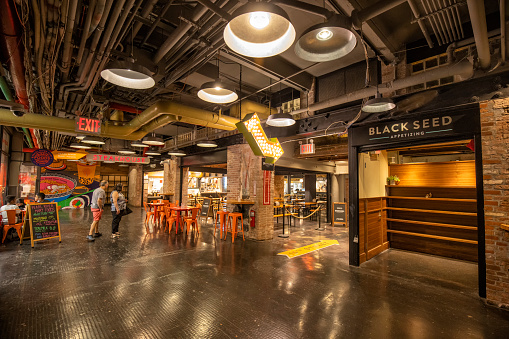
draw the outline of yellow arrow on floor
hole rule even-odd
[[[322,240],[322,241],[309,245],[290,250],[283,252],[277,254],[280,255],[285,255],[289,258],[293,258],[324,248],[334,245],[339,245],[338,241],[336,240]]]

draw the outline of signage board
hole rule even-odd
[[[408,142],[441,137],[465,135],[470,135],[474,133],[479,133],[479,110],[477,107],[477,111],[470,109],[463,111],[430,113],[419,115],[413,118],[374,123],[352,128],[349,133],[351,146],[360,146],[400,142]]]
[[[275,164],[273,163],[269,163],[265,162],[265,158],[262,162],[262,170],[265,171],[274,171],[275,169]]]
[[[210,212],[211,202],[212,200],[213,199],[204,197],[203,199],[203,203],[201,209],[200,216],[203,217],[208,217]]]
[[[24,238],[26,225],[29,227],[31,246],[34,247],[34,242],[47,239],[58,238],[60,243],[61,241],[60,227],[59,223],[58,208],[56,203],[34,203],[27,205],[28,217],[28,225],[25,223],[20,241]]]
[[[90,162],[103,161],[109,161],[121,163],[146,164],[150,163],[150,158],[146,157],[141,157],[121,155],[101,154],[86,154],[86,160]]]
[[[84,117],[77,117],[75,123],[75,131],[90,134],[100,134],[101,132],[101,121],[97,119],[95,119]]]
[[[243,120],[237,123],[236,126],[240,132],[244,135],[254,154],[258,156],[262,156],[266,157],[266,163],[275,163],[284,153],[283,149],[277,138],[267,138],[267,137],[261,125],[261,122],[255,112],[245,116]]]
[[[52,153],[55,159],[66,160],[78,160],[82,158],[88,154],[85,152],[73,152],[57,151],[53,151]]]
[[[270,171],[263,171],[263,205],[269,205],[271,204],[270,199],[272,194],[271,190],[271,186],[272,172]]]
[[[46,149],[39,149],[31,153],[31,162],[35,165],[41,167],[45,167],[50,165],[53,163],[54,159],[52,152]]]
[[[310,143],[308,144],[304,144],[300,145],[300,153],[301,155],[308,154],[314,154],[315,152],[315,145],[314,143]]]
[[[334,202],[333,205],[333,227],[337,224],[343,225],[347,226],[347,220],[346,203]]]

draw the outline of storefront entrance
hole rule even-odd
[[[416,115],[408,115],[403,118],[363,125],[350,129],[349,155],[350,233],[349,264],[357,266],[390,248],[398,249],[478,263],[479,296],[485,297],[485,283],[484,222],[479,105],[466,105],[458,108]]]

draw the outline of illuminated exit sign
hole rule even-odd
[[[100,134],[101,132],[101,121],[97,119],[93,119],[84,117],[77,117],[76,120],[75,131],[77,132],[81,132],[91,134]]]
[[[311,144],[304,144],[300,145],[300,153],[301,155],[308,154],[314,154],[315,152],[315,144],[313,143],[309,143]]]

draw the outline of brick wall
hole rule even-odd
[[[178,168],[176,159],[169,159],[163,163],[164,169],[164,173],[163,188],[162,192],[167,193],[174,194],[170,197],[170,201],[173,202],[178,199],[177,194],[176,196],[177,187],[179,187],[179,183],[177,181],[177,174]]]
[[[129,203],[130,205],[138,207],[142,205],[143,187],[143,170],[142,165],[129,166]]]
[[[282,175],[276,175],[274,178],[274,192],[273,197],[278,198],[283,198],[284,196],[284,176]]]
[[[509,307],[509,232],[502,230],[500,224],[509,224],[509,198],[508,194],[509,184],[509,99],[499,99],[481,103],[481,117],[483,164],[485,222],[486,268],[487,301],[501,307]]]
[[[274,231],[273,204],[273,193],[270,194],[270,205],[263,205],[263,172],[261,169],[261,158],[254,155],[249,145],[245,144],[228,146],[227,161],[228,180],[227,191],[227,197],[228,201],[240,200],[242,194],[249,195],[249,200],[253,200],[255,204],[249,207],[256,212],[255,227],[250,229],[246,234],[250,239],[259,240],[268,240],[273,238]],[[274,190],[274,175],[272,171],[271,176],[271,190]],[[228,204],[228,210],[232,211],[235,206]]]

